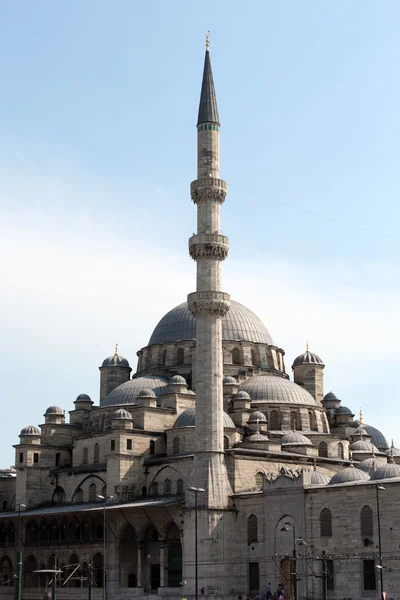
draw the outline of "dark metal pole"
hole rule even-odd
[[[378,538],[379,552],[380,580],[380,584],[381,598],[383,598],[383,590],[384,592],[383,583],[383,576],[382,557],[381,534],[380,512],[379,495],[379,487],[377,484],[376,489],[377,512],[378,528]]]
[[[22,576],[22,560],[21,537],[21,530],[20,526],[21,520],[21,505],[19,505],[18,516],[18,524],[17,528],[18,542],[17,561],[16,568],[16,600],[21,600]]]
[[[89,562],[88,569],[88,600],[92,600],[92,564],[93,563]]]
[[[198,517],[197,513],[198,509],[197,495],[198,493],[196,489],[195,494],[195,600],[198,600]]]
[[[106,600],[107,594],[106,588],[107,584],[106,569],[106,497],[104,498],[103,519],[103,600]]]
[[[56,600],[56,595],[57,575],[57,559],[56,555],[53,555],[52,568],[54,572],[53,571],[52,591],[52,600]]]
[[[292,526],[293,536],[293,550],[292,571],[293,595],[293,600],[297,600],[297,582],[296,561],[296,539],[295,526],[293,522]]]
[[[325,551],[323,551],[322,554],[322,572],[323,592],[323,600],[327,600],[327,578],[328,580],[327,564],[325,555]]]

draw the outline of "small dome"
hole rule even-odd
[[[183,376],[177,375],[175,375],[170,379],[169,384],[174,385],[187,385],[187,381],[186,380]]]
[[[238,384],[235,378],[230,376],[227,376],[223,378],[223,385],[236,385]]]
[[[369,436],[369,435],[365,428],[363,424],[359,424],[355,431],[353,435],[356,436],[356,435],[360,435],[365,436],[363,435]]]
[[[312,442],[305,436],[298,431],[291,431],[282,437],[280,441],[282,446],[287,445],[302,445],[313,446]]]
[[[373,454],[373,453],[378,452],[378,450],[374,445],[367,441],[362,439],[352,443],[350,447],[350,451],[358,453],[359,452],[365,452]]]
[[[20,436],[37,436],[41,435],[41,431],[37,427],[30,425],[25,427],[21,430]]]
[[[174,424],[173,428],[195,427],[195,408],[188,408],[179,415]],[[225,412],[223,414],[223,424],[224,428],[236,428],[236,427],[230,416]]]
[[[375,471],[371,477],[372,480],[376,480],[387,479],[393,478],[400,477],[400,466],[393,462],[393,458],[389,458],[389,462],[386,464],[380,467]]]
[[[132,418],[132,414],[124,409],[119,409],[113,413],[111,418],[117,420],[117,419],[122,420],[131,420]]]
[[[256,423],[258,422],[263,423],[267,422],[266,416],[261,412],[259,411],[254,411],[250,416],[247,422],[248,424],[252,423]]]
[[[386,450],[386,454],[392,456],[400,456],[400,449],[394,447],[393,442],[392,440],[392,444],[390,448],[391,449]]]
[[[310,406],[316,406],[316,402],[312,395],[300,386],[283,377],[268,375],[258,375],[245,380],[240,386],[240,390],[244,390],[250,395],[251,399],[254,403],[283,404],[298,404]]]
[[[352,463],[351,465],[342,470],[337,473],[329,480],[329,485],[331,485],[354,482],[356,481],[369,480],[370,478],[366,472],[355,467]]]
[[[45,415],[52,415],[50,414],[62,415],[64,414],[63,409],[59,408],[61,407],[54,406],[49,406],[45,412]]]
[[[325,475],[318,471],[317,470],[315,466],[311,474],[311,484],[314,485],[327,485],[329,482],[329,478]]]
[[[245,442],[254,442],[269,441],[269,440],[268,436],[260,433],[259,431],[256,432],[245,439]]]
[[[166,379],[158,376],[145,376],[132,379],[120,385],[110,392],[100,403],[101,407],[114,406],[118,405],[133,404],[137,403],[136,399],[142,389],[152,389],[156,395],[158,397],[164,394],[168,393],[168,383]]]
[[[338,399],[336,395],[332,392],[328,392],[327,395],[326,393],[323,399],[323,402],[330,401],[338,401]]]
[[[78,395],[75,401],[76,402],[92,402],[90,396],[86,394],[81,394],[79,395]]]
[[[354,416],[354,414],[348,407],[344,406],[340,406],[336,414],[339,415],[345,415]]]
[[[115,355],[112,355],[103,360],[102,367],[120,367],[129,368],[130,366],[128,360],[118,354],[118,352],[117,347],[114,354]]]
[[[372,437],[370,440],[379,450],[384,451],[388,449],[389,445],[385,437],[379,430],[372,426],[364,423],[363,427],[367,432],[367,434]]]
[[[240,391],[236,393],[233,397],[233,400],[246,400],[251,401],[251,397],[250,396],[246,391],[240,390]]]
[[[379,468],[387,464],[387,462],[381,458],[374,456],[367,458],[362,461],[358,463],[357,468],[371,475],[374,472]]]
[[[323,360],[317,355],[312,353],[307,350],[306,352],[296,357],[294,361],[292,367],[304,364],[314,364],[318,365],[325,366]]]
[[[157,397],[155,393],[152,389],[148,388],[144,388],[139,392],[138,397],[148,397],[155,398]]]

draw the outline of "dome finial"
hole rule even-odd
[[[315,458],[314,459],[314,465],[313,470],[316,471],[317,469],[317,462]]]
[[[309,352],[309,343],[307,339],[306,344],[306,352]]]
[[[359,422],[361,426],[363,423],[363,416],[362,407],[360,407],[359,418]]]
[[[115,346],[115,355],[118,355],[118,343],[116,343]]]
[[[209,51],[210,45],[210,30],[208,30],[206,34],[206,51]]]

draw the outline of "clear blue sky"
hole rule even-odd
[[[400,446],[399,379],[400,231],[399,184],[400,86],[398,73],[400,4],[394,1],[309,2],[232,1],[76,1],[28,0],[0,5],[1,132],[0,139],[1,362],[3,418],[0,424],[0,466],[14,463],[13,445],[23,425],[42,423],[45,407],[54,403],[70,411],[76,396],[84,391],[98,402],[99,365],[117,343],[134,368],[136,350],[145,345],[158,319],[194,289],[194,265],[187,255],[187,239],[195,229],[195,209],[189,198],[189,184],[196,176],[196,119],[203,63],[205,31],[211,29],[211,55],[222,127],[222,176],[230,185],[223,211],[222,230],[231,240],[230,258],[224,265],[224,289],[259,315],[278,344],[286,350],[287,368],[309,338],[311,349],[325,359],[326,392],[331,389],[356,412],[363,406],[366,421],[379,427]],[[387,235],[377,235],[308,214],[282,203]]]

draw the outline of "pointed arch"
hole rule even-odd
[[[360,514],[361,528],[361,536],[364,538],[373,538],[373,512],[370,506],[366,505],[361,508]]]
[[[178,437],[174,437],[176,438],[173,438],[173,453],[174,455],[178,455],[180,452],[180,441]]]
[[[343,459],[344,459],[344,446],[342,442],[339,442],[337,446],[337,452],[338,458]]]
[[[258,522],[257,517],[253,514],[248,517],[247,524],[247,534],[248,542],[249,544],[258,541]]]
[[[320,516],[320,533],[321,537],[332,537],[332,512],[327,508],[326,508],[321,511]]]
[[[164,482],[164,495],[171,495],[171,480],[167,478]]]
[[[86,447],[84,447],[83,452],[83,457],[82,461],[84,465],[88,464],[88,448]]]
[[[178,348],[177,353],[177,365],[181,365],[184,364],[184,350],[181,346],[181,348]]]
[[[97,442],[94,446],[94,463],[99,463],[100,461],[100,448],[98,443]]]
[[[184,492],[184,484],[182,479],[178,479],[176,486],[177,494],[178,495],[182,495]]]
[[[269,424],[269,430],[279,430],[280,428],[280,422],[279,413],[277,410],[273,410],[270,412],[269,419],[270,423]]]
[[[96,502],[97,500],[97,487],[95,483],[91,483],[89,487],[89,502]]]
[[[323,441],[319,443],[318,449],[318,453],[319,457],[323,457],[327,458],[328,456],[328,446],[326,442]]]
[[[167,353],[166,349],[164,349],[161,354],[161,366],[165,366],[166,364]]]
[[[234,347],[236,348],[233,348],[231,353],[232,357],[232,364],[239,365],[241,364],[241,355],[240,350],[238,347]]]
[[[66,500],[66,495],[64,490],[61,486],[57,486],[53,493],[52,502],[54,504],[65,504]]]
[[[255,476],[256,486],[259,489],[261,489],[263,485],[264,479],[264,473],[262,472],[257,472]]]

